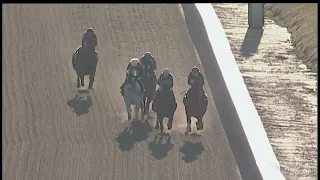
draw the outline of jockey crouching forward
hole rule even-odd
[[[82,43],[82,46],[80,50],[78,51],[93,53],[97,52],[95,50],[95,49],[97,45],[97,37],[94,33],[93,29],[91,28],[90,27],[84,35],[83,34],[81,45]]]
[[[156,111],[156,107],[157,107],[156,103],[158,102],[159,94],[160,93],[166,91],[170,92],[172,97],[173,97],[173,101],[175,102],[175,98],[173,94],[172,87],[173,89],[173,77],[170,72],[169,69],[165,68],[162,73],[159,77],[157,81],[157,83],[159,86],[159,87],[156,92],[156,96],[155,96],[153,105],[152,107],[153,111]]]
[[[149,72],[146,72],[152,74],[153,77],[156,78],[155,72],[153,72],[157,69],[157,65],[155,59],[150,52],[147,52],[141,57],[140,62],[142,64],[143,68],[146,66],[144,65],[147,65],[151,67],[150,69],[147,69]],[[146,70],[145,68],[144,71],[146,71]]]
[[[142,78],[141,78],[143,71],[142,66],[138,59],[136,58],[132,58],[134,59],[131,59],[127,67],[126,79],[125,79],[124,83],[120,86],[121,92],[120,92],[123,96],[124,88],[125,83],[126,85],[127,80],[133,76],[132,72],[135,70],[137,71],[136,79],[141,89],[141,96],[143,95],[144,91],[145,91],[144,86],[142,82]]]
[[[204,82],[204,78],[202,74],[197,66],[194,66],[188,76],[188,83],[191,87],[190,90],[193,89],[191,90],[196,90],[197,94],[198,92],[199,97],[200,97],[205,94],[204,90],[203,89]],[[187,94],[189,92],[188,90]]]
[[[173,78],[169,70],[170,69],[165,68],[162,73],[159,77],[157,83],[159,85],[159,89],[157,90],[157,94],[159,90],[161,93],[163,90],[164,89],[170,91],[172,91],[173,85]]]

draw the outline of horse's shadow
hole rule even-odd
[[[148,148],[152,153],[151,155],[155,157],[158,160],[162,159],[164,157],[168,154],[169,151],[173,149],[173,144],[169,141],[171,141],[171,137],[170,134],[166,134],[162,133],[162,134],[155,135],[154,140],[150,142],[149,141]]]
[[[132,126],[129,130],[129,128],[125,128],[125,130],[119,134],[117,138],[116,139],[119,144],[119,149],[120,147],[121,151],[130,151],[133,147],[136,142],[139,142],[147,139],[152,129],[148,121],[134,121],[136,122],[132,122]]]
[[[189,141],[188,141],[180,148],[180,152],[184,154],[184,157],[182,159],[187,163],[191,162],[197,159],[197,156],[201,154],[204,150],[204,148],[200,142],[196,143],[193,143]]]
[[[74,112],[79,116],[89,112],[89,108],[92,104],[91,96],[90,95],[88,90],[78,90],[78,91],[73,99],[69,100],[67,103],[69,106],[73,108],[73,112]]]

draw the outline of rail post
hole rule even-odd
[[[249,28],[256,29],[261,29],[264,25],[264,3],[248,3],[248,20]]]

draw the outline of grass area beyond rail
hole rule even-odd
[[[269,3],[265,5],[265,15],[272,19],[279,25],[287,28],[289,33],[291,34],[291,38],[292,42],[296,49],[296,53],[298,57],[302,59],[305,64],[314,72],[318,72],[318,59],[317,30],[317,4],[313,3]]]

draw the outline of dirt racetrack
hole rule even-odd
[[[4,109],[3,170],[5,179],[41,179],[45,180],[54,179],[108,179],[112,180],[133,179],[141,180],[166,179],[213,179],[235,180],[240,179],[239,172],[210,94],[208,93],[210,101],[204,122],[205,129],[200,133],[188,136],[184,136],[185,117],[181,94],[187,87],[186,78],[191,66],[201,65],[187,30],[179,5],[68,5],[49,4],[35,5],[3,5],[3,48],[4,55],[3,66],[4,72],[3,77]],[[149,120],[150,124],[136,123],[136,128],[131,137],[122,132],[127,127],[125,108],[118,88],[123,83],[127,63],[133,57],[139,57],[146,51],[151,51],[157,59],[158,71],[166,67],[170,68],[175,79],[174,90],[178,103],[173,130],[161,140],[152,129],[155,120]],[[87,27],[93,27],[98,37],[98,47],[99,59],[94,90],[87,93],[78,93],[76,87],[76,76],[71,63],[72,54],[80,44],[82,36]],[[86,76],[86,88],[89,80]],[[207,83],[205,90],[209,92]]]

